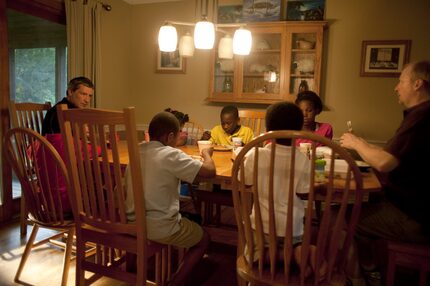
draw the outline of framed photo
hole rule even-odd
[[[229,5],[225,6],[219,6],[218,9],[218,23],[237,23],[241,22],[242,18],[242,5]]]
[[[186,60],[179,55],[179,51],[177,50],[173,52],[160,52],[157,46],[156,68],[156,72],[159,73],[185,73],[186,71]]]
[[[286,7],[287,7],[286,14],[286,21],[314,21],[323,20],[324,16],[325,0],[287,0]]]
[[[409,62],[411,40],[383,40],[381,41],[363,41],[362,45],[361,68],[360,76],[377,77],[399,77],[404,65]]]
[[[242,21],[245,22],[257,22],[276,21],[280,21],[281,9],[281,0],[243,0]]]

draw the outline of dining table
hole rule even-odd
[[[196,177],[196,183],[205,182],[221,185],[221,188],[227,190],[231,190],[232,184],[233,150],[226,148],[221,150],[214,150],[212,157],[216,168],[216,176],[212,178],[208,178]],[[381,191],[381,184],[374,171],[370,168],[367,172],[361,172],[363,183],[364,200],[367,201],[369,193]],[[120,161],[123,166],[128,165],[128,154],[126,141],[118,141]],[[200,159],[198,145],[184,145],[184,146],[176,147],[193,158]],[[337,176],[334,180],[334,189],[343,190],[344,188],[345,179]],[[351,190],[355,190],[355,185],[352,181]]]
[[[193,195],[193,199],[196,209],[200,210],[205,209],[201,213],[206,224],[210,224],[215,221],[218,226],[220,219],[220,205],[233,206],[231,195],[226,196],[226,193],[212,192],[214,184],[218,184],[222,190],[232,190],[232,179],[233,153],[232,149],[226,148],[214,149],[212,157],[216,168],[216,176],[211,178],[206,178],[197,176],[193,184],[198,184],[197,196]],[[368,201],[371,193],[381,191],[382,187],[380,182],[374,171],[370,168],[365,172],[361,172],[362,180],[363,202]],[[315,195],[314,197],[317,216],[320,217],[326,196],[327,188],[325,183],[315,183]],[[345,179],[341,177],[335,177],[333,183],[333,202],[340,202],[345,186]],[[118,141],[119,158],[122,166],[125,169],[129,161],[126,141]],[[185,146],[176,147],[197,160],[201,159],[199,149],[197,145],[183,145]],[[355,181],[351,180],[350,192],[348,201],[354,204],[355,198]],[[212,209],[216,204],[217,208],[215,219],[212,216]],[[306,200],[308,194],[302,194],[300,198]],[[201,203],[205,200],[205,204]]]

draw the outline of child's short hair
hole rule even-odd
[[[175,135],[179,132],[179,128],[180,128],[178,119],[171,113],[167,112],[160,112],[153,117],[149,125],[149,129],[148,130],[150,138],[155,139],[155,140],[159,139],[164,135],[168,134],[172,131]]]
[[[323,107],[323,106],[322,102],[320,98],[315,92],[311,91],[303,91],[298,94],[296,99],[295,102],[298,106],[302,101],[307,101],[311,102],[313,106],[316,111],[316,114],[318,114],[322,111]]]
[[[222,110],[220,115],[223,116],[225,114],[232,114],[235,118],[239,118],[239,114],[238,109],[236,106],[230,105],[226,105],[228,106],[224,106]]]
[[[184,125],[185,123],[189,121],[189,117],[188,114],[183,114],[185,113],[175,110],[174,110],[170,108],[166,108],[164,111],[172,113],[178,120],[180,124],[180,126]]]
[[[303,125],[303,114],[299,107],[295,104],[290,102],[279,102],[269,106],[267,110],[265,119],[266,123],[266,131],[285,130],[301,130]]]

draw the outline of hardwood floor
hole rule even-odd
[[[26,238],[20,239],[19,225],[18,221],[0,226],[0,285],[32,285],[55,286],[60,285],[61,281],[63,252],[62,250],[56,247],[47,245],[34,249],[30,255],[20,278],[21,283],[15,283],[13,280],[21,258],[27,239],[31,232],[31,226],[28,227],[28,233]],[[200,263],[195,269],[193,275],[186,284],[192,286],[203,285],[207,286],[224,285],[236,285],[235,257],[236,255],[236,231],[231,228],[223,228],[205,227],[210,234],[212,239],[210,246],[207,253]],[[103,278],[92,285],[128,285],[118,281],[106,278]],[[69,272],[68,285],[75,285],[75,262],[72,260]],[[37,240],[53,235],[53,231],[41,229],[36,239]]]
[[[19,223],[17,221],[9,224],[0,225],[0,286],[7,285],[32,285],[55,286],[60,285],[61,280],[62,268],[63,251],[53,246],[42,246],[36,249],[31,253],[21,276],[21,283],[15,283],[13,281],[27,238],[20,239]],[[211,236],[211,243],[206,256],[202,260],[194,270],[193,276],[187,281],[186,286],[214,286],[223,285],[225,286],[236,285],[236,269],[235,271],[237,233],[232,227],[205,227]],[[396,274],[395,286],[409,286],[418,285],[418,277],[417,272],[409,269],[399,268]],[[103,278],[92,285],[126,285],[128,284],[107,278]],[[68,285],[75,285],[75,262],[72,261],[69,272]],[[231,209],[223,208],[223,221],[231,222]],[[53,234],[53,232],[42,228],[39,232],[37,239],[41,239]],[[31,231],[31,227],[28,227],[28,237]]]

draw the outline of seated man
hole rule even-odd
[[[383,239],[402,242],[430,244],[430,224],[428,218],[428,205],[430,198],[430,193],[427,188],[428,183],[427,179],[429,167],[425,167],[430,160],[430,61],[422,61],[408,64],[403,70],[395,90],[398,95],[399,103],[405,106],[404,119],[385,149],[370,144],[363,139],[351,133],[345,133],[340,140],[341,146],[357,151],[362,158],[378,171],[387,174],[387,181],[383,183],[384,198],[377,202],[370,202],[363,205],[356,232],[356,239],[361,269],[365,271],[365,278],[372,281],[379,277],[375,257],[370,250],[377,240]],[[358,266],[351,263],[350,276],[359,280],[360,276]]]
[[[78,108],[85,108],[89,107],[90,102],[94,92],[94,86],[92,82],[88,78],[84,77],[76,77],[69,81],[68,86],[65,97],[48,111],[45,116],[43,121],[42,128],[42,135],[51,134],[56,134],[60,133],[60,129],[58,120],[57,109],[57,104],[67,104],[69,109]]]
[[[58,152],[65,162],[65,155],[61,132],[58,120],[57,109],[57,105],[62,104],[67,104],[68,108],[72,109],[75,108],[84,108],[88,107],[94,92],[94,85],[87,77],[76,77],[69,81],[65,97],[48,111],[45,116],[42,125],[42,133]],[[71,208],[64,178],[60,177],[58,183],[58,187],[61,197],[63,208],[63,212],[68,215],[71,214]],[[48,170],[53,173],[48,176],[50,184],[52,185],[56,184],[57,177],[51,175],[56,173],[55,170]],[[37,152],[37,156],[40,160],[45,155],[41,152]],[[45,158],[49,161],[51,159]],[[87,147],[91,149],[91,146]]]
[[[239,115],[237,107],[233,106],[225,106],[222,110],[220,116],[221,124],[214,127],[210,132],[206,131],[202,136],[202,140],[208,140],[212,141],[215,145],[233,145],[232,138],[235,137],[239,137],[242,139],[242,143],[245,144],[249,142],[253,139],[253,131],[248,127],[239,125]]]
[[[202,151],[203,162],[193,159],[175,147],[179,136],[179,122],[175,116],[168,112],[160,112],[152,119],[149,126],[150,141],[140,144],[140,154],[143,161],[147,231],[148,239],[160,243],[189,249],[182,263],[170,282],[174,285],[182,285],[186,278],[203,255],[209,243],[209,235],[197,224],[181,216],[179,212],[179,193],[180,181],[193,182],[196,176],[209,177],[214,177],[216,173],[212,157],[213,148],[209,148]],[[130,185],[130,175],[127,171],[127,211],[129,220],[134,221],[134,213],[133,190]]]

